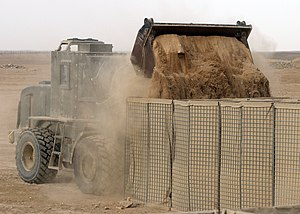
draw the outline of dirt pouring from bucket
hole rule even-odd
[[[171,34],[158,36],[153,43],[153,51],[155,59],[155,66],[151,82],[149,93],[149,97],[155,98],[178,99],[208,99],[231,98],[266,97],[270,96],[269,82],[260,70],[255,66],[249,49],[241,42],[235,38],[231,37],[213,36],[182,36]]]

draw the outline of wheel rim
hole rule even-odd
[[[36,160],[36,154],[35,149],[32,143],[30,142],[26,142],[24,145],[22,155],[22,165],[23,165],[25,170],[27,171],[31,171],[34,167]]]
[[[93,180],[95,178],[96,172],[96,162],[94,158],[90,155],[88,154],[83,157],[81,165],[82,173],[84,177],[85,180],[89,182]]]

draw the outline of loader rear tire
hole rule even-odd
[[[121,172],[115,164],[116,162],[116,158],[122,159],[122,157],[116,157],[115,153],[110,151],[108,142],[104,142],[104,140],[96,136],[90,136],[81,140],[77,145],[74,152],[74,169],[75,181],[79,188],[83,193],[90,194],[101,195],[116,194],[117,189],[122,186],[122,181],[120,184]]]
[[[56,177],[57,170],[49,169],[48,166],[54,142],[53,134],[51,130],[34,128],[35,129],[28,129],[22,132],[16,146],[16,164],[18,173],[22,180],[28,183],[34,183],[39,184],[48,182],[52,180]]]

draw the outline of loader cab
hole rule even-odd
[[[106,79],[106,75],[110,75],[110,69],[105,69],[105,65],[110,57],[113,55],[112,50],[112,45],[93,39],[80,39],[75,38],[62,41],[57,49],[51,53],[51,116],[76,119],[92,119],[96,116],[94,114],[97,103],[106,96],[105,85],[105,81],[100,81]]]
[[[89,38],[87,39],[83,39],[73,38],[71,39],[63,40],[58,47],[56,51],[65,51],[72,52],[91,53],[97,53],[95,52],[102,53],[111,53],[113,48],[112,44],[106,44],[103,42],[96,39]]]

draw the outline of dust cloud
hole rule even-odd
[[[269,36],[263,33],[264,32],[259,29],[259,26],[254,25],[253,28],[252,32],[248,40],[252,51],[255,52],[271,52],[269,53],[276,51],[277,45],[275,41]]]
[[[250,42],[251,48],[253,51],[252,53],[254,62],[256,65],[266,77],[269,81],[270,85],[270,92],[272,97],[284,96],[283,95],[283,94],[280,83],[280,76],[277,71],[273,69],[270,65],[270,61],[273,57],[274,52],[276,49],[277,45],[273,40],[273,39],[265,35],[259,30],[258,26],[254,26],[253,31],[250,38]]]
[[[85,110],[87,114],[92,115],[96,113],[99,123],[97,128],[100,136],[104,138],[106,150],[109,154],[108,157],[109,161],[108,164],[112,175],[109,179],[109,183],[105,188],[105,192],[102,194],[111,196],[114,195],[123,194],[124,189],[123,184],[124,180],[123,178],[125,142],[126,112],[126,99],[129,97],[143,97],[147,96],[150,82],[150,80],[137,75],[136,74],[131,63],[129,54],[114,54],[104,59],[100,57],[93,60],[99,60],[99,62],[93,63],[99,66],[93,71],[86,71],[95,74],[90,78],[98,91],[93,93],[97,94],[96,112],[91,112],[90,108]],[[98,158],[103,159],[103,156]],[[99,186],[104,184],[102,182]]]
[[[130,56],[126,54],[118,57],[111,62],[111,67],[107,66],[107,72],[111,72],[112,76],[102,79],[100,84],[103,82],[109,82],[108,89],[105,98],[101,100],[97,103],[99,111],[98,114],[100,120],[105,121],[104,125],[100,131],[102,132],[109,133],[110,136],[114,136],[117,133],[124,132],[125,123],[126,117],[126,99],[129,97],[144,97],[148,95],[150,80],[146,78],[136,75],[132,65],[129,60]]]
[[[269,58],[272,58],[271,53],[267,56],[264,54],[256,52],[257,53],[253,53],[253,58],[254,62],[256,65],[266,77],[268,79],[270,86],[270,93],[272,97],[279,97],[284,96],[283,91],[282,87],[281,89],[280,78],[280,74],[274,69],[270,66],[268,57]]]

